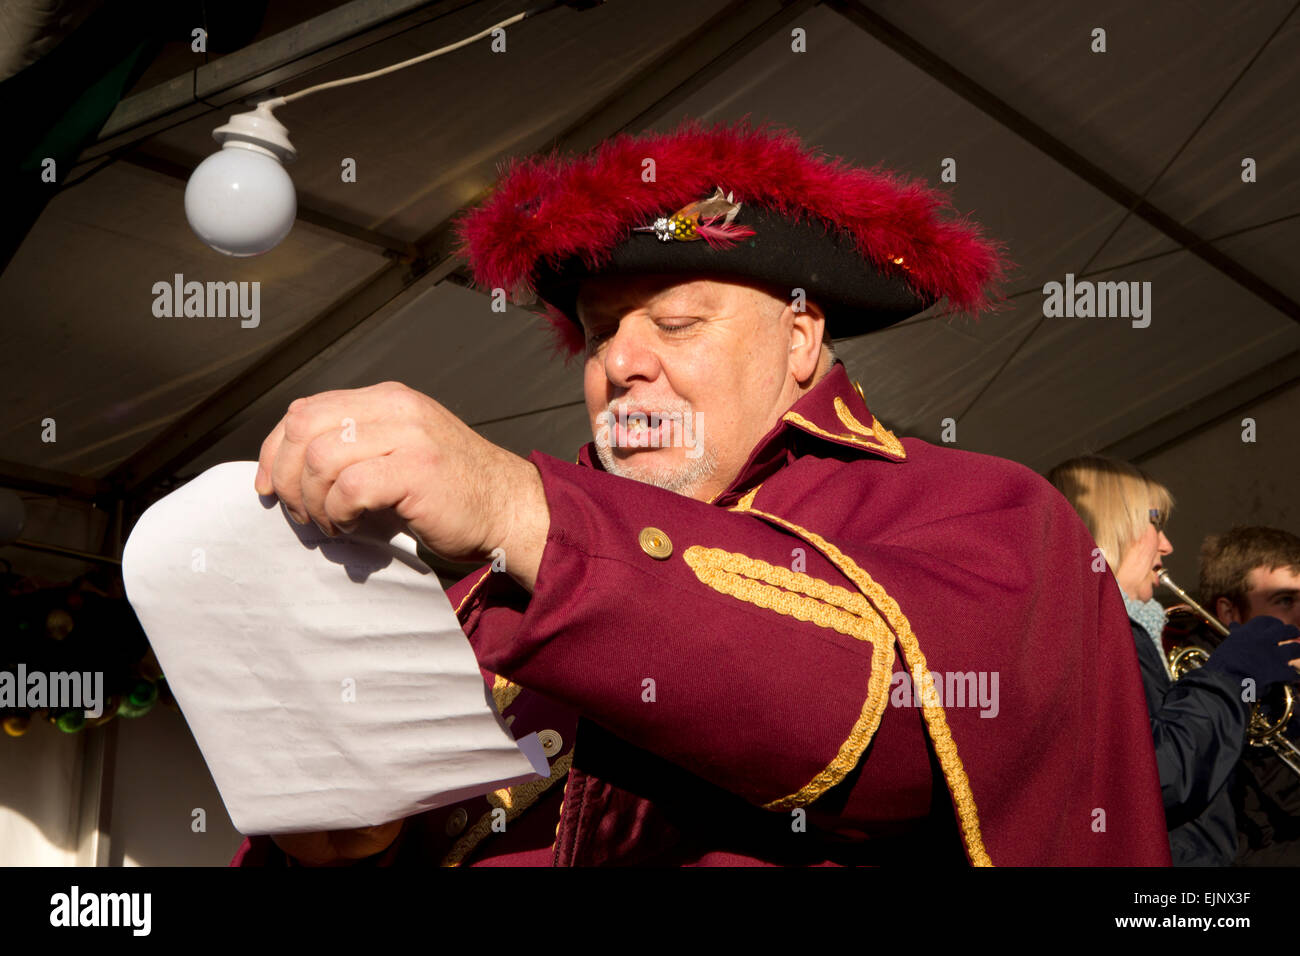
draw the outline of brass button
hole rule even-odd
[[[563,740],[560,734],[553,730],[548,729],[539,732],[538,737],[543,749],[544,754],[549,758],[559,753],[563,746]]]
[[[647,527],[642,529],[639,536],[639,542],[642,549],[646,554],[660,560],[667,559],[672,553],[672,543],[668,536],[661,530],[653,527]]]
[[[468,813],[464,807],[457,807],[450,815],[446,821],[445,830],[448,837],[456,837],[466,828],[468,821]]]

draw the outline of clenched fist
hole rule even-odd
[[[494,548],[503,548],[509,573],[531,591],[549,528],[549,515],[539,473],[531,463],[485,440],[433,399],[398,383],[391,382],[360,389],[331,391],[295,400],[261,447],[255,485],[258,494],[277,494],[292,518],[302,525],[312,519],[326,535],[350,531],[364,512],[392,509],[427,548],[446,559],[458,561],[487,560]]]
[[[301,865],[313,867],[345,865],[382,852],[390,846],[400,833],[405,821],[399,820],[382,825],[344,830],[279,835],[272,837],[277,846]]]

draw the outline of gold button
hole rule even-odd
[[[541,743],[544,753],[547,757],[551,757],[560,752],[563,746],[563,740],[560,734],[553,730],[548,729],[538,732],[538,738]]]
[[[445,830],[448,837],[455,837],[461,833],[466,827],[468,820],[468,813],[464,807],[457,807],[448,818],[446,822]]]
[[[640,532],[639,539],[640,546],[645,553],[657,559],[667,559],[672,553],[672,543],[666,534],[659,529],[652,527],[646,527]]]

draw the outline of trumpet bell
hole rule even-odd
[[[1272,692],[1266,700],[1253,704],[1247,729],[1247,741],[1253,747],[1271,749],[1295,774],[1300,775],[1300,748],[1284,735],[1284,731],[1295,712],[1296,693],[1290,685],[1282,685],[1280,689]],[[1194,628],[1187,626],[1188,615],[1193,616],[1210,625],[1222,635],[1227,636],[1227,628],[1213,618],[1170,579],[1166,571],[1162,571],[1159,580],[1187,602],[1182,605],[1175,605],[1167,610],[1168,627],[1164,636],[1167,644],[1171,636],[1174,641],[1187,639]],[[1167,657],[1173,680],[1178,680],[1192,669],[1203,665],[1209,658],[1209,652],[1200,647],[1189,644],[1170,648]]]

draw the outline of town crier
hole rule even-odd
[[[460,223],[465,255],[478,285],[542,301],[565,349],[579,355],[593,440],[568,462],[537,452],[524,459],[486,441],[434,400],[395,382],[298,399],[262,446],[256,489],[278,495],[292,516],[338,534],[368,510],[393,509],[428,549],[451,560],[491,561],[448,592],[497,704],[515,736],[538,732],[552,764],[550,777],[365,830],[250,838],[236,864],[730,865],[741,864],[1169,865],[1169,852],[1153,750],[1133,642],[1118,591],[1072,507],[1036,473],[1009,461],[897,437],[869,411],[831,342],[894,324],[940,301],[972,313],[986,309],[1003,267],[998,249],[926,186],[824,157],[773,127],[686,125],[670,133],[615,138],[585,157],[552,156],[512,164],[489,199]],[[338,422],[355,420],[355,441],[339,441]]]

